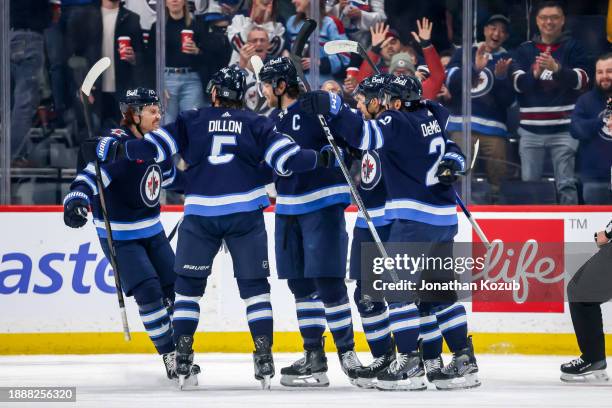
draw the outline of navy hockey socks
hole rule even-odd
[[[304,350],[315,350],[321,347],[323,334],[326,327],[325,311],[323,303],[316,292],[316,287],[314,279],[287,279],[288,287],[295,297],[297,318],[300,332],[304,343]]]
[[[175,349],[172,337],[172,329],[169,316],[166,308],[161,299],[147,304],[139,305],[139,313],[147,333],[153,343],[159,354],[165,354],[171,352]]]
[[[296,309],[299,328],[304,344],[304,350],[314,350],[321,347],[322,339],[326,326],[325,310],[324,305],[316,293],[303,298],[296,298]]]
[[[354,338],[351,309],[345,283],[343,278],[317,278],[315,281],[317,286],[317,290],[324,304],[326,321],[331,332],[337,349],[339,353],[343,353],[354,348]]]
[[[455,303],[441,310],[435,312],[439,327],[446,342],[452,352],[458,351],[467,347],[467,323],[466,312],[464,306],[457,303]]]
[[[237,279],[240,295],[246,306],[246,315],[250,331],[253,339],[259,336],[267,336],[272,343],[273,337],[273,318],[272,307],[270,299],[270,286],[266,277],[261,279]]]
[[[443,338],[435,315],[420,316],[420,333],[419,337],[422,341],[423,355],[423,360],[429,360],[434,359],[440,356],[442,352]]]
[[[354,293],[354,300],[358,308],[360,314],[364,332],[373,357],[377,358],[387,353],[392,348],[392,342],[389,324],[389,319],[387,305],[383,302],[378,302],[364,301],[361,297],[360,281],[357,281],[357,287]]]
[[[176,280],[175,287],[176,295],[174,305],[174,311],[172,323],[174,331],[173,337],[176,344],[180,336],[185,335],[193,336],[197,328],[199,322],[200,312],[199,302],[204,292],[206,284],[206,278],[202,279],[198,278],[192,278],[178,275]]]
[[[407,304],[399,303],[393,303],[389,305],[389,316],[390,328],[394,338],[398,352],[403,353],[409,353],[417,350],[417,342],[419,334],[420,320],[419,311],[414,303]]]

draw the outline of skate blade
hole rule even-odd
[[[328,387],[330,383],[326,373],[322,372],[323,373],[315,373],[311,375],[296,376],[288,375],[283,375],[280,381],[281,385],[288,387],[301,387],[305,388],[312,387],[314,388],[319,387]]]
[[[178,376],[178,381],[179,389],[182,390],[189,389],[189,388],[198,386],[198,380],[197,375],[193,374],[189,376],[181,375]]]
[[[420,376],[416,377],[411,377],[405,380],[395,381],[390,381],[378,380],[376,384],[376,389],[383,391],[422,391],[427,389],[424,376]]]
[[[446,380],[436,380],[432,382],[436,387],[436,389],[444,391],[453,390],[469,389],[479,387],[481,383],[476,373],[471,374],[467,374],[461,377],[458,377]]]
[[[374,378],[362,378],[358,377],[358,378],[354,380],[354,385],[355,385],[360,388],[367,389],[372,389],[376,388],[376,379]]]
[[[262,379],[260,379],[262,389],[265,390],[270,390],[271,386],[271,378],[273,378],[269,375],[265,375]]]
[[[610,381],[606,371],[604,370],[596,370],[589,373],[581,375],[574,375],[570,374],[562,373],[560,379],[564,382],[568,383],[585,384],[610,384]]]

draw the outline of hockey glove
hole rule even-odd
[[[86,194],[80,192],[71,192],[66,197],[64,201],[64,222],[66,226],[73,228],[79,228],[83,226],[87,223],[87,218],[89,201]]]
[[[321,114],[325,115],[330,114],[334,116],[337,115],[341,108],[342,104],[342,100],[340,96],[332,92],[320,91],[313,91],[307,93],[300,97],[300,107],[306,114],[317,115]]]
[[[457,181],[458,177],[465,174],[465,158],[461,155],[457,153],[446,153],[439,163],[436,175],[440,183],[447,185],[451,185]]]
[[[97,157],[100,162],[112,162],[126,157],[125,152],[124,145],[112,137],[104,137],[99,140],[96,149],[96,153]]]
[[[331,145],[325,145],[318,154],[317,161],[317,167],[328,168],[332,168],[339,167],[339,164],[334,153],[333,149]],[[342,160],[344,157],[344,152],[340,148],[340,154]]]

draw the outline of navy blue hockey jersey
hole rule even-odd
[[[159,217],[160,213],[159,201],[161,188],[181,188],[182,178],[182,173],[176,169],[170,158],[157,163],[153,160],[141,161],[132,161],[125,159],[102,165],[101,169],[102,179],[105,190],[105,202],[114,240],[130,240],[150,237],[164,231]],[[94,222],[98,235],[102,238],[106,238],[106,231],[98,198],[98,190],[96,179],[94,163],[90,162],[77,176],[70,186],[71,192],[64,198],[64,203],[76,197],[87,198],[92,208]],[[108,136],[114,137],[121,143],[125,143],[131,140],[138,140],[134,134],[127,128],[110,129]]]
[[[435,175],[439,161],[444,157],[455,157],[459,160],[464,160],[459,148],[454,142],[447,139],[444,128],[449,112],[438,103],[428,102],[429,109],[424,108],[413,112],[395,111],[390,110],[383,113],[375,120],[365,120],[344,106],[339,113],[330,123],[335,135],[342,137],[352,146],[364,150],[377,150],[380,156],[387,196],[385,207],[385,219],[403,219],[441,226],[453,225],[457,223],[455,195],[452,187],[441,184]]]
[[[275,175],[275,185],[278,195],[276,201],[276,213],[292,215],[308,213],[336,204],[348,205],[350,201],[350,194],[348,185],[339,168],[328,169],[320,168],[304,174],[293,174],[289,176]],[[302,112],[297,101],[276,117],[276,129],[280,132],[287,134],[301,147],[319,151],[325,146],[329,144],[317,118]]]
[[[495,66],[500,59],[507,59],[511,56],[505,49],[501,48],[499,50],[491,54],[486,67],[478,73],[474,72],[471,92],[472,102],[472,113],[471,120],[472,130],[486,135],[507,136],[507,109],[514,102],[515,96],[510,79],[507,75],[503,78],[495,77]],[[448,107],[451,112],[447,130],[451,132],[462,131],[463,116],[461,114],[462,67],[462,49],[458,48],[455,52],[447,68],[446,85],[453,96]],[[473,59],[478,48],[477,44],[472,49]]]
[[[154,158],[157,163],[179,152],[189,166],[185,173],[185,215],[214,216],[251,211],[267,207],[270,203],[264,186],[271,180],[268,169],[262,166],[263,161],[276,172],[289,177],[293,171],[309,171],[317,166],[317,153],[307,149],[302,150],[291,138],[275,130],[273,122],[266,117],[244,110],[209,107],[196,110],[182,112],[174,122],[144,136],[144,141],[127,143],[126,152],[129,158]]]

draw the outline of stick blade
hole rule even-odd
[[[479,152],[479,147],[480,141],[478,138],[475,144],[472,155],[472,161],[470,166],[470,170],[472,170],[474,167],[475,162],[478,154]]]
[[[255,55],[251,57],[250,61],[254,71],[254,73],[256,77],[257,82],[260,82],[259,75],[260,72],[264,65],[262,59],[257,55]]]
[[[100,76],[111,64],[111,60],[107,57],[103,57],[94,64],[89,71],[86,76],[81,86],[81,90],[85,95],[90,96],[92,88],[95,82]]]
[[[310,36],[317,26],[317,22],[312,19],[305,19],[296,37],[291,49],[291,54],[297,56],[301,57],[307,41]]]
[[[324,46],[325,53],[332,55],[332,54],[347,53],[359,53],[359,46],[357,42],[349,40],[336,40],[327,42]]]

